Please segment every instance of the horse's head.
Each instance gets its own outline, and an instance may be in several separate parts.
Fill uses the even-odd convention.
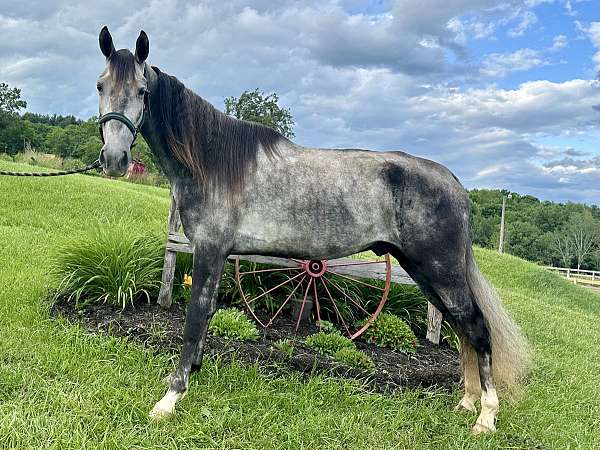
[[[142,30],[137,40],[135,54],[131,53],[128,49],[115,50],[112,38],[106,26],[101,31],[99,37],[100,48],[106,59],[106,67],[100,75],[97,84],[99,96],[99,114],[100,130],[104,144],[99,158],[105,173],[111,176],[123,176],[126,172],[131,159],[131,148],[144,119],[144,115],[147,101],[147,81],[144,75],[145,63],[149,50],[149,42],[146,33]]]

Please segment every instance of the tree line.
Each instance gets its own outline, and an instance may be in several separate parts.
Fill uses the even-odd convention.
[[[505,236],[504,247],[506,252],[540,264],[576,268],[600,270],[600,209],[595,205],[590,206],[571,202],[565,203],[542,201],[532,196],[513,193],[507,201],[505,220]],[[483,247],[497,249],[499,242],[502,198],[508,196],[508,191],[481,189],[477,189],[469,191],[472,207],[471,217],[473,240],[475,244]]]
[[[519,257],[542,264],[576,268],[600,269],[600,211],[598,207],[572,203],[563,204],[540,200],[532,196],[512,193],[506,207],[505,251]],[[0,152],[12,155],[30,148],[65,158],[75,159],[87,164],[95,161],[102,145],[95,116],[83,121],[71,115],[45,115],[30,113],[18,114],[28,105],[21,98],[21,91],[0,82]],[[259,122],[276,129],[289,138],[294,136],[292,115],[288,109],[279,107],[277,94],[266,94],[256,89],[242,93],[239,97],[226,97],[225,102],[225,113],[241,119]],[[472,208],[471,223],[473,242],[482,247],[498,249],[502,198],[507,196],[508,191],[481,189],[476,189],[469,192]],[[155,163],[148,146],[143,139],[139,139],[133,151],[134,157],[143,161],[150,172],[159,174],[159,168]]]

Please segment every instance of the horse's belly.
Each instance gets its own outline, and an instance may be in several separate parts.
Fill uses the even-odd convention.
[[[276,255],[312,259],[327,259],[341,257],[361,251],[378,241],[386,241],[390,231],[379,214],[371,215],[366,211],[358,217],[353,213],[340,214],[329,212],[299,211],[290,215],[289,211],[247,216],[236,234],[234,253]]]

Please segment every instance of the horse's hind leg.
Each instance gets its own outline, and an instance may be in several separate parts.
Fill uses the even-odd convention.
[[[460,345],[461,367],[463,371],[464,389],[464,395],[456,407],[455,410],[463,410],[472,412],[476,412],[476,403],[482,393],[479,376],[479,365],[477,355],[469,340],[463,335],[460,336]]]
[[[465,376],[465,394],[459,404],[459,408],[476,411],[475,403],[480,393],[482,410],[473,429],[476,433],[495,430],[495,420],[498,409],[498,399],[491,374],[491,338],[482,313],[477,305],[468,281],[464,257],[458,257],[453,261],[440,255],[435,259],[433,247],[425,261],[422,257],[418,262],[408,260],[403,254],[394,255],[418,284],[426,296],[444,315],[462,337],[461,357]]]
[[[478,393],[481,392],[481,412],[472,430],[476,433],[495,431],[495,421],[499,406],[498,399],[492,377],[491,365],[492,359],[491,336],[481,311],[477,305],[464,275],[463,276],[464,282],[458,277],[452,287],[446,284],[439,286],[432,286],[440,298],[445,307],[450,319],[459,333],[463,335],[463,348],[461,352],[465,377],[465,395],[458,405],[462,408],[475,410],[475,403]]]

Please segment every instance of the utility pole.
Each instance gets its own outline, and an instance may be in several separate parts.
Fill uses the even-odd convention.
[[[503,253],[504,249],[504,245],[505,223],[505,216],[506,202],[507,198],[511,199],[512,195],[510,192],[506,197],[504,196],[503,195],[502,202],[501,221],[500,228],[499,247],[498,249],[499,253]]]

